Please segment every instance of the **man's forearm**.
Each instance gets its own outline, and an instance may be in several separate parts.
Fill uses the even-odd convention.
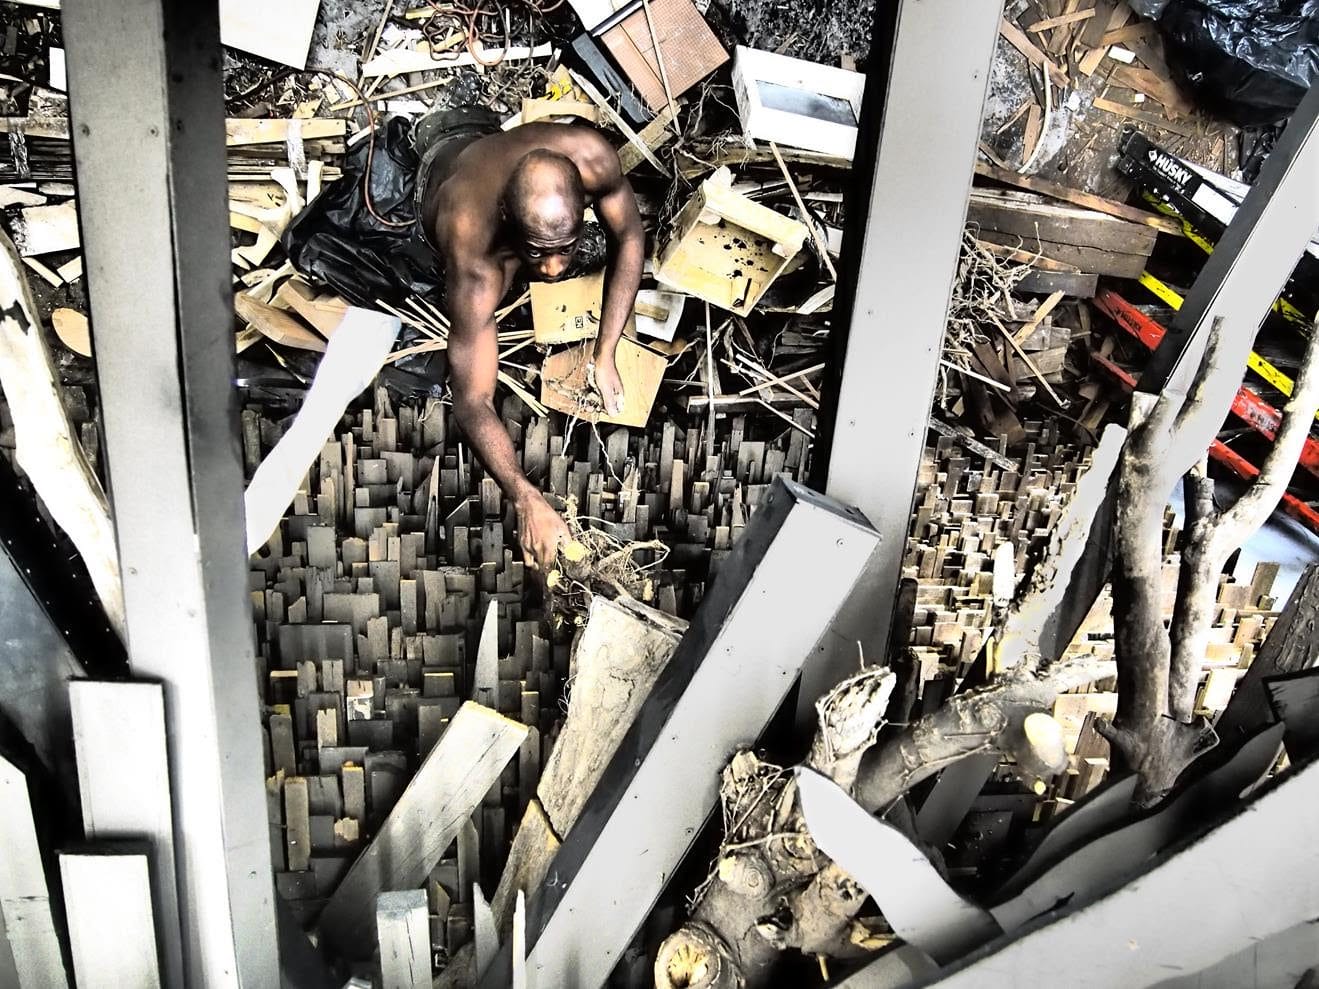
[[[523,472],[508,432],[489,401],[462,399],[455,396],[454,412],[474,451],[490,475],[494,478],[506,495],[517,503],[540,493],[528,480]]]
[[[612,354],[632,313],[644,265],[644,235],[628,238],[620,242],[606,273],[600,330],[597,337],[595,352],[597,358]]]

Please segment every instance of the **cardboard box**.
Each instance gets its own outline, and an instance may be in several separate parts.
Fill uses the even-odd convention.
[[[805,225],[732,191],[732,177],[728,168],[720,168],[706,181],[673,220],[667,237],[663,240],[654,263],[656,281],[665,286],[696,297],[741,316],[749,314],[769,286],[799,253],[808,234]]]
[[[732,81],[743,132],[747,137],[851,160],[854,154],[865,76],[856,72],[739,46],[735,51]]]
[[[529,288],[535,342],[539,344],[562,344],[595,338],[599,328],[603,294],[604,272],[597,273],[553,283],[531,282]]]
[[[623,414],[616,417],[601,414],[598,395],[589,388],[587,367],[592,357],[592,343],[584,342],[547,356],[542,367],[540,401],[547,407],[595,423],[608,423],[641,428],[648,420],[667,366],[667,358],[625,336],[620,339],[616,355],[616,363],[623,383],[625,404]]]

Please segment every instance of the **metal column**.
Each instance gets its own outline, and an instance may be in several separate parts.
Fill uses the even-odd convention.
[[[831,436],[825,489],[831,497],[860,508],[884,538],[833,627],[824,657],[803,675],[798,720],[812,720],[814,699],[856,665],[858,641],[869,661],[881,661],[888,635],[918,471],[941,357],[948,303],[956,273],[988,82],[1002,11],[1002,0],[900,0],[877,6],[858,158],[868,143],[877,148],[867,194],[849,205],[854,224],[866,212],[864,232],[852,238],[844,255],[857,261],[843,276],[838,299],[851,299],[849,328],[846,304],[839,310],[834,332],[847,335],[833,423],[823,423],[822,441]]]
[[[163,684],[186,984],[194,986],[276,986],[280,982],[258,711],[258,679],[252,644],[242,503],[243,485],[233,366],[220,44],[217,0],[67,0],[63,6],[81,227],[102,406],[112,506],[124,576],[130,661],[134,674]]]

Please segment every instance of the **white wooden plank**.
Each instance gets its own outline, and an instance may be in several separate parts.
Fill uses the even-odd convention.
[[[470,701],[462,706],[442,738],[432,749],[368,847],[354,863],[320,916],[321,935],[347,958],[369,958],[374,947],[372,932],[376,896],[382,891],[419,887],[520,747],[528,728]]]
[[[220,0],[220,27],[222,43],[269,60],[305,69],[320,0],[278,0],[272,3],[267,0]]]
[[[473,899],[473,940],[476,966],[475,971],[478,977],[485,971],[498,952],[499,943],[494,914],[490,904],[486,899],[479,884],[473,883],[471,887]]]
[[[163,967],[168,985],[181,985],[184,981],[175,862],[175,852],[162,686],[153,683],[78,681],[68,684],[85,836],[90,840],[135,839],[150,843],[152,888],[157,941],[164,947]]]
[[[0,756],[0,869],[0,914],[17,972],[18,989],[59,989],[68,985],[52,917],[46,880],[43,872],[26,780],[17,767]]]
[[[329,343],[300,411],[287,431],[258,468],[244,495],[248,551],[255,552],[268,540],[294,496],[308,468],[314,462],[350,401],[372,382],[396,338],[401,324],[396,317],[351,306]]]
[[[156,989],[161,986],[146,854],[99,854],[61,853],[59,859],[74,972],[79,989]]]
[[[416,889],[381,893],[377,899],[376,917],[379,946],[382,989],[430,989],[432,974],[427,897],[425,890]]]

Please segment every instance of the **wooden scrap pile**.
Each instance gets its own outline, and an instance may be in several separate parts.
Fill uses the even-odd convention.
[[[532,587],[515,556],[512,507],[472,458],[445,405],[437,401],[391,403],[381,389],[373,406],[351,415],[325,449],[268,550],[252,558],[252,592],[259,653],[266,664],[272,828],[280,892],[309,920],[321,908],[352,859],[377,828],[464,698],[472,697],[531,728],[514,772],[486,800],[478,816],[482,875],[493,882],[559,720],[569,667],[568,641],[578,617]],[[641,551],[636,558],[653,567],[653,602],[671,614],[690,614],[775,474],[804,475],[809,451],[803,434],[794,430],[759,439],[743,415],[720,420],[717,436],[704,435],[704,420],[685,430],[668,421],[646,431],[577,429],[566,437],[550,418],[528,416],[519,400],[504,401],[505,423],[521,451],[528,476],[546,492],[581,505],[581,513],[623,543],[662,539],[668,552]],[[435,945],[455,948],[465,940],[470,920],[470,898],[456,880],[458,864],[448,860],[435,875],[456,906],[452,914],[436,913]],[[250,470],[278,440],[282,428],[253,407],[243,413],[244,455]],[[289,835],[309,835],[310,847],[289,845]]]

